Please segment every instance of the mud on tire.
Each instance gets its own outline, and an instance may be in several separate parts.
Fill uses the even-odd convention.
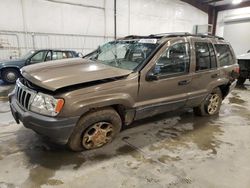
[[[82,117],[80,119],[74,129],[68,141],[68,147],[73,151],[81,151],[101,147],[112,141],[116,135],[120,132],[122,126],[122,122],[120,117],[118,113],[112,108],[108,108],[104,108],[97,110],[88,113]],[[104,129],[105,132],[108,129],[109,132],[106,133],[106,136],[109,136],[107,143],[103,143],[105,144],[98,146],[96,143],[95,146],[91,147],[91,141],[92,138],[94,143],[101,140],[103,137],[106,141],[106,139],[104,134],[102,134]],[[91,139],[86,140],[85,137],[88,137],[89,134]],[[100,128],[100,131],[96,129]],[[87,145],[89,141],[90,145]]]

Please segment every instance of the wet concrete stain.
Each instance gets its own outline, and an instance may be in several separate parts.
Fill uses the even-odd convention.
[[[98,161],[98,162],[110,159],[113,155],[114,157],[114,155],[101,154],[98,154],[94,155],[88,158],[88,160],[93,161]]]
[[[116,150],[117,152],[117,154],[122,155],[129,155],[138,161],[140,161],[144,159],[144,156],[138,151],[133,147],[129,145],[126,145],[122,146]]]
[[[188,178],[177,178],[179,179],[167,185],[169,186],[166,187],[171,188],[182,187],[186,184],[192,184],[192,180]]]
[[[178,156],[174,157],[172,157],[168,155],[163,155],[157,159],[159,160],[159,161],[163,163],[167,163],[171,161],[179,161],[182,159]]]
[[[0,182],[0,188],[15,188],[17,187],[13,184],[12,183]]]
[[[50,178],[54,176],[56,170],[60,169],[60,167],[67,165],[74,165],[73,169],[75,170],[79,169],[82,164],[86,162],[85,158],[80,154],[82,153],[74,153],[64,150],[66,151],[59,149],[54,149],[48,152],[45,148],[45,151],[37,150],[26,150],[26,153],[29,158],[29,162],[34,166],[30,171],[29,177],[24,184],[24,187],[40,187],[45,184],[50,184],[51,182]]]
[[[188,112],[184,112],[186,113],[180,114],[180,118],[177,123],[169,127],[164,127],[156,132],[155,136],[161,140],[161,141],[156,144],[152,144],[149,148],[150,151],[154,151],[163,149],[168,150],[175,150],[179,146],[189,148],[188,141],[196,144],[198,148],[204,151],[208,151],[212,154],[217,154],[217,149],[221,143],[217,138],[218,135],[223,134],[222,130],[219,123],[217,122],[218,116],[210,117],[197,117],[193,115],[195,114]],[[197,131],[200,134],[196,134]]]
[[[47,181],[47,185],[52,185],[53,186],[60,185],[64,184],[64,182],[60,180],[56,179],[50,179]]]
[[[0,86],[0,101],[8,101],[8,95],[12,90],[13,92],[14,86],[15,85],[9,85],[7,86]]]
[[[246,101],[238,97],[229,97],[229,101],[230,103],[241,104],[245,103]]]

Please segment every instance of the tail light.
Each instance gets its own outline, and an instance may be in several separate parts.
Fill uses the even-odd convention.
[[[238,66],[236,67],[235,67],[233,71],[239,74],[240,72],[240,67]]]
[[[239,66],[238,66],[234,68],[231,73],[231,77],[234,79],[238,79],[238,78],[240,74],[240,70]]]

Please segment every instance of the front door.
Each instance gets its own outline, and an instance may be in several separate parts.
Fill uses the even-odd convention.
[[[144,68],[141,72],[140,84],[138,96],[138,101],[136,104],[137,111],[136,114],[136,119],[139,119],[155,115],[156,114],[177,109],[183,107],[187,100],[188,95],[187,93],[189,85],[191,81],[191,76],[189,72],[190,68],[190,42],[186,39],[173,39],[165,44],[165,45],[155,56]]]

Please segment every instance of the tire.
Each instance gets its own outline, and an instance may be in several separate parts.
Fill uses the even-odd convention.
[[[206,98],[199,106],[194,108],[194,114],[200,116],[210,116],[218,114],[222,103],[222,93],[221,91],[218,87],[212,90],[212,91]]]
[[[118,113],[112,108],[104,108],[96,111],[90,112],[82,117],[78,122],[73,131],[68,141],[68,147],[73,151],[80,151],[94,149],[101,147],[111,142],[120,131],[122,126],[122,122],[120,117]],[[103,143],[101,145],[101,142],[105,142]]]
[[[239,77],[237,81],[237,85],[240,86],[241,86],[245,83],[246,79],[247,78],[241,77]]]
[[[4,69],[2,73],[2,79],[5,83],[10,84],[14,84],[18,78],[19,76],[19,71],[17,69],[11,68],[6,68],[8,69]]]

